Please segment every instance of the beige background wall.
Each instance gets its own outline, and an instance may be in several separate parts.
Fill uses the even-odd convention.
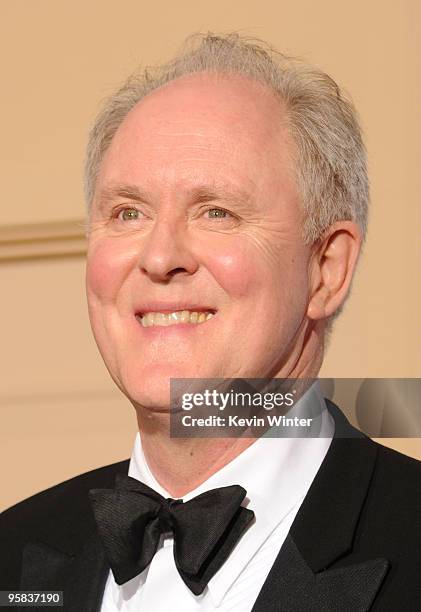
[[[372,207],[369,236],[352,297],[335,331],[322,373],[331,377],[421,377],[420,199],[421,107],[421,6],[418,0],[290,1],[249,0],[201,2],[197,0],[160,3],[121,1],[0,0],[1,147],[0,268],[1,301],[0,462],[2,474],[1,508],[79,472],[129,456],[135,431],[134,411],[112,386],[90,334],[84,299],[81,170],[87,131],[100,102],[140,63],[147,64],[167,59],[191,32],[201,30],[237,30],[266,39],[285,52],[302,56],[326,70],[350,91],[362,117],[369,154],[372,189]],[[421,442],[413,439],[388,441],[408,453],[421,457]]]

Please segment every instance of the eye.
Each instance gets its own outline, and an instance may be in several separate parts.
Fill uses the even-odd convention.
[[[208,218],[213,219],[223,219],[229,217],[231,217],[230,213],[224,209],[218,208],[211,208],[213,209],[208,209],[205,214],[209,214]]]
[[[140,219],[141,215],[141,212],[135,208],[130,207],[128,208],[121,209],[118,213],[117,218],[118,219],[122,221],[134,221]]]

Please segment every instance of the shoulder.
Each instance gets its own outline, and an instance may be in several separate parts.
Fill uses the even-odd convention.
[[[89,471],[51,487],[24,500],[4,511],[0,516],[0,534],[5,529],[12,529],[19,524],[19,530],[26,525],[34,527],[39,523],[44,523],[47,519],[51,519],[55,514],[63,518],[63,512],[77,515],[86,511],[89,503],[87,496],[88,491],[93,488],[105,488],[114,486],[115,475],[120,472],[127,472],[129,462],[126,460]]]
[[[391,519],[399,517],[403,520],[411,518],[411,527],[416,528],[421,534],[421,461],[409,457],[375,442],[370,442],[377,446],[377,458],[366,505],[377,507],[380,516]]]
[[[127,473],[129,464],[126,460],[84,473],[47,489],[20,502],[0,514],[0,576],[15,580],[20,572],[20,567],[23,547],[29,542],[42,542],[55,549],[63,549],[76,552],[82,547],[85,540],[95,528],[88,495],[89,490],[95,488],[113,488],[116,473]]]
[[[421,599],[421,585],[419,577],[421,572],[421,462],[378,444],[371,442],[377,446],[377,457],[365,503],[358,521],[353,548],[354,554],[367,558],[386,558],[390,564],[390,568],[381,591],[377,597],[374,609],[383,610],[414,609],[415,602]]]
[[[403,470],[411,479],[413,478],[418,479],[418,486],[419,484],[419,479],[421,475],[421,461],[401,453],[371,440],[372,443],[375,444],[378,450],[378,454],[377,469],[387,469],[392,476],[392,474],[397,477],[401,476]]]
[[[393,499],[398,507],[404,505],[413,507],[421,502],[421,461],[415,459],[387,447],[369,438],[351,425],[337,406],[331,400],[326,400],[327,407],[334,420],[336,448],[335,459],[341,461],[346,458],[347,477],[351,479],[358,477],[358,470],[353,469],[356,465],[360,468],[368,467],[368,465],[361,465],[361,456],[368,463],[373,462],[372,476],[370,481],[368,501],[378,498],[384,500]],[[347,453],[343,452],[344,448],[349,449]],[[341,471],[341,478],[345,475]],[[409,498],[413,503],[408,503]]]

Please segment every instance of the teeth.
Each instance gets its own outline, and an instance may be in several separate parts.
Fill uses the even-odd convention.
[[[176,317],[178,316],[180,321],[183,322],[189,322],[190,320],[190,313],[188,310],[184,310],[178,313],[173,313],[177,316]]]
[[[144,314],[141,318],[137,317],[140,321],[143,327],[158,326],[168,326],[180,323],[190,323],[197,324],[205,322],[214,316],[214,313],[208,312],[200,312],[184,310],[182,311],[176,311],[171,313],[149,312]]]

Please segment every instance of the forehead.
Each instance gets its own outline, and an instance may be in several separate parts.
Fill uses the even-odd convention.
[[[142,99],[129,113],[119,127],[104,157],[100,170],[99,183],[127,182],[163,180],[183,183],[187,179],[199,182],[203,180],[213,181],[237,180],[242,186],[249,181],[253,184],[265,177],[286,174],[291,175],[293,170],[294,145],[287,128],[286,113],[280,100],[264,85],[249,78],[238,75],[221,75],[205,73],[200,73],[182,77],[155,90]]]

